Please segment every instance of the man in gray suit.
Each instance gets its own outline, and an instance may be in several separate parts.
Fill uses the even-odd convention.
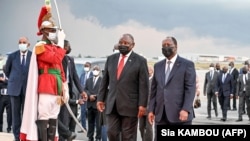
[[[120,39],[118,48],[121,53],[116,53],[109,56],[105,65],[102,82],[100,86],[99,93],[97,97],[97,107],[100,112],[103,112],[105,107],[106,118],[107,122],[107,132],[109,141],[119,141],[119,136],[121,133],[121,141],[136,141],[137,135],[137,131],[138,119],[144,115],[146,111],[147,102],[149,91],[149,81],[147,64],[147,60],[133,51],[132,50],[135,44],[133,36],[130,34],[124,34]],[[107,102],[105,104],[105,97]]]
[[[148,117],[151,124],[155,121],[155,135],[157,135],[157,125],[170,125],[174,124],[181,125],[188,125],[192,124],[192,121],[194,117],[193,101],[195,96],[196,86],[196,74],[194,64],[192,61],[185,59],[181,57],[177,54],[177,40],[173,37],[166,37],[162,42],[162,52],[166,59],[158,62],[154,65],[154,74],[151,87],[151,95],[150,102],[149,113]]]
[[[243,116],[243,111],[245,110],[244,108],[245,102],[247,106],[247,112],[249,120],[250,120],[250,79],[249,81],[250,77],[250,73],[248,73],[248,67],[247,65],[242,68],[242,74],[240,74],[238,79],[237,84],[236,94],[237,98],[239,98],[238,116],[237,122],[242,121],[243,121],[242,114]]]
[[[30,44],[27,37],[20,37],[19,40],[18,44],[19,50],[16,51],[10,54],[6,62],[6,75],[8,79],[8,83],[7,90],[10,97],[11,102],[12,118],[13,133],[15,137],[16,138],[14,139],[19,141],[19,137],[22,118],[22,112],[23,110],[25,97],[26,89],[28,74],[29,67],[31,55],[32,53],[27,48],[31,45]]]
[[[218,116],[217,101],[217,96],[215,94],[215,90],[217,83],[217,78],[219,73],[216,71],[215,70],[214,65],[212,62],[209,67],[209,71],[205,74],[205,78],[204,83],[203,92],[204,96],[207,96],[207,114],[208,114],[207,118],[210,119],[211,119],[211,102],[213,105],[213,107],[215,111],[215,115],[216,117]]]

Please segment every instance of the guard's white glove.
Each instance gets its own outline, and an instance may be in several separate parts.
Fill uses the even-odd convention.
[[[63,30],[62,29],[57,31],[59,32],[57,33],[58,35],[57,34],[58,40],[58,44],[56,44],[62,48],[64,48],[64,41],[66,36]]]
[[[68,84],[69,83],[65,82],[63,84],[63,95],[62,100],[65,102],[63,103],[67,103],[69,100],[69,91]]]

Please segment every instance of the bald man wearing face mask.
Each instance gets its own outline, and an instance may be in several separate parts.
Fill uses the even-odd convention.
[[[18,48],[20,49],[10,54],[9,55],[6,64],[6,71],[5,73],[8,79],[8,81],[7,90],[10,97],[11,102],[12,114],[12,120],[13,132],[15,139],[15,140],[19,140],[20,129],[22,120],[22,113],[25,101],[26,90],[30,61],[32,52],[28,50],[28,49],[30,45],[29,41],[27,37],[20,37],[18,41]]]
[[[143,57],[133,51],[135,44],[133,36],[130,34],[123,34],[118,43],[118,48],[120,53],[116,53],[109,56],[106,62],[101,85],[100,84],[99,94],[97,97],[97,107],[100,112],[105,112],[106,116],[107,126],[107,134],[110,141],[118,141],[121,134],[121,141],[136,141],[137,135],[138,118],[142,117],[146,113],[147,102],[149,91],[149,79],[148,73],[147,60]]]

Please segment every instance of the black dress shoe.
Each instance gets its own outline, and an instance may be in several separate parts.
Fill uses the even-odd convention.
[[[243,119],[237,119],[236,122],[244,121],[243,120]]]
[[[226,118],[221,118],[221,121],[226,121]]]
[[[67,139],[67,141],[71,141],[76,138],[77,134],[73,132],[72,131],[71,136],[70,135]]]

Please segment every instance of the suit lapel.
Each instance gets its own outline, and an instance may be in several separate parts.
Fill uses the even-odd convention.
[[[172,69],[171,70],[169,77],[166,84],[170,81],[175,74],[178,74],[176,73],[178,69],[181,64],[181,62],[179,56],[177,56],[177,58],[174,64]]]
[[[166,63],[166,59],[164,59],[161,63],[163,64],[159,64],[160,68],[159,67],[160,72],[159,75],[163,74],[164,75],[160,76],[162,84],[163,84],[164,87],[165,83],[165,73]]]
[[[111,61],[111,64],[112,68],[115,68],[113,69],[109,69],[112,70],[110,75],[115,77],[113,77],[116,81],[117,79],[117,71],[118,65],[120,54],[118,53],[116,54],[115,54],[114,58],[110,58],[114,60]]]

